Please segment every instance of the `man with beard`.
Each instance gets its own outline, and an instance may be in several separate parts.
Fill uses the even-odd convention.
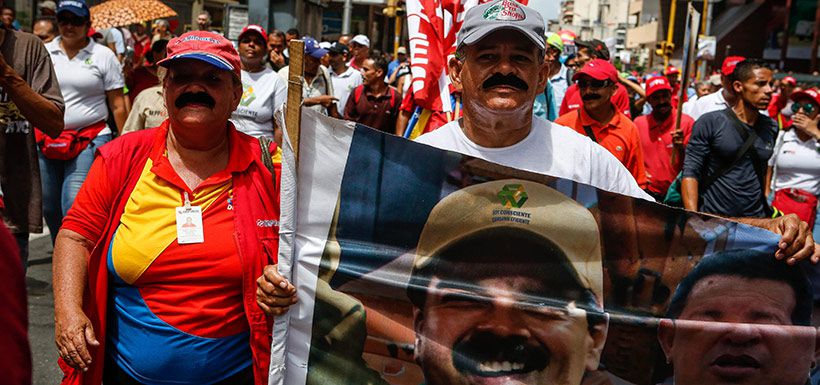
[[[694,121],[687,114],[681,114],[680,131],[675,131],[676,106],[671,102],[673,89],[666,78],[658,76],[648,80],[646,84],[647,101],[652,108],[651,114],[640,116],[634,121],[640,137],[648,183],[646,191],[657,200],[662,201],[669,187],[683,167],[684,149],[689,140]]]
[[[738,64],[731,77],[732,90],[739,100],[730,108],[705,114],[694,124],[690,141],[687,146],[683,169],[682,194],[684,207],[689,210],[696,210],[731,217],[752,217],[763,218],[771,215],[763,193],[765,172],[768,159],[772,156],[777,132],[777,125],[771,118],[761,115],[758,111],[767,108],[772,96],[772,72],[762,60],[748,59]]]
[[[537,183],[519,180],[499,180],[468,187],[446,197],[434,207],[420,236],[408,289],[408,296],[413,305],[415,337],[414,354],[428,385],[457,385],[478,384],[579,385],[586,371],[597,370],[607,331],[607,318],[602,309],[603,278],[598,224],[589,210],[555,190]]]
[[[449,76],[455,90],[462,95],[463,117],[417,138],[417,142],[516,168],[536,172],[582,183],[607,191],[648,200],[653,199],[639,187],[627,169],[611,154],[603,148],[566,127],[541,119],[533,119],[532,111],[535,97],[546,85],[548,70],[543,61],[545,48],[544,23],[537,11],[511,0],[497,0],[471,8],[465,13],[463,25],[457,36],[455,57],[449,61]],[[807,225],[794,215],[774,219],[740,218],[735,219],[783,235],[777,257],[788,258],[793,263],[800,259],[811,257],[814,262],[820,259],[820,247],[816,250]],[[489,11],[503,9],[505,13]],[[614,229],[623,228],[619,223]],[[635,255],[629,251],[624,255]]]
[[[769,253],[752,250],[736,250],[717,253],[702,260],[679,284],[667,311],[668,319],[661,321],[658,331],[658,338],[667,360],[674,367],[674,383],[678,385],[733,384],[756,385],[806,385],[818,352],[817,333],[811,322],[812,306],[812,295],[809,282],[800,267],[785,265],[774,260]]]
[[[618,88],[618,73],[614,66],[606,60],[596,59],[587,63],[580,71],[573,75],[573,80],[579,91],[584,104],[581,109],[568,112],[558,118],[555,123],[573,128],[577,132],[588,137],[605,148],[628,169],[641,188],[646,188],[647,181],[639,135],[632,121],[615,106],[611,100]]]

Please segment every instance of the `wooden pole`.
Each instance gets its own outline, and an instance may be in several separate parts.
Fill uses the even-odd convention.
[[[288,82],[288,91],[285,121],[287,133],[293,150],[295,159],[298,166],[300,136],[301,128],[301,112],[304,68],[303,64],[304,50],[304,40],[293,39],[288,43],[289,59]]]
[[[786,0],[786,9],[784,21],[784,27],[782,40],[781,45],[780,59],[778,69],[783,70],[785,66],[785,62],[787,58],[787,53],[789,41],[789,33],[790,15],[792,8],[792,0]]]

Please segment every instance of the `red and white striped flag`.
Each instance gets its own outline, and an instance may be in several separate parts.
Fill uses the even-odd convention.
[[[474,6],[490,0],[408,0],[406,4],[410,42],[411,66],[412,74],[412,89],[416,104],[423,108],[438,111],[451,112],[449,85],[450,83],[447,74],[447,64],[449,57],[455,53],[456,35],[463,23],[464,12]],[[518,0],[519,3],[526,5],[529,0]]]

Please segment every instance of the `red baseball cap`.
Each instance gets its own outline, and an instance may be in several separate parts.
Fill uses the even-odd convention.
[[[582,75],[586,75],[598,80],[609,80],[614,82],[618,82],[618,73],[615,67],[608,61],[601,59],[594,59],[585,64],[580,70],[573,75],[572,80],[575,81]]]
[[[724,59],[721,70],[722,76],[728,76],[732,74],[737,64],[747,58],[740,56],[730,56]]]
[[[665,75],[679,74],[681,72],[677,68],[671,65],[669,67],[668,66],[664,72],[664,76]]]
[[[232,72],[241,77],[241,67],[239,55],[231,42],[221,35],[207,31],[191,31],[172,39],[167,46],[167,57],[156,64],[167,68],[171,62],[181,59],[194,59],[202,61],[220,69]]]
[[[253,24],[245,26],[239,35],[237,39],[241,39],[243,35],[244,35],[249,32],[254,32],[258,34],[262,37],[265,42],[267,42],[267,34],[264,28],[258,25],[254,25]]]
[[[781,81],[781,83],[789,83],[792,85],[796,85],[797,83],[795,78],[790,76],[785,76]]]
[[[815,88],[812,88],[804,90],[798,91],[791,94],[790,98],[792,101],[796,101],[801,98],[808,98],[812,100],[816,103],[819,108],[820,106],[820,92]]]
[[[645,85],[646,94],[647,98],[657,91],[665,90],[672,91],[672,88],[667,78],[663,76],[656,76],[648,79]]]

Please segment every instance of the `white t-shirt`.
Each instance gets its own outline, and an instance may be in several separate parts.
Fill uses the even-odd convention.
[[[723,95],[723,90],[722,88],[717,91],[699,98],[696,100],[685,102],[683,108],[683,112],[688,115],[694,120],[697,120],[700,116],[709,112],[726,109],[728,105]]]
[[[66,130],[77,130],[101,121],[105,121],[108,117],[108,109],[106,103],[106,91],[124,88],[124,80],[121,67],[113,51],[92,41],[70,60],[59,45],[61,38],[57,37],[51,42],[45,45],[50,55],[65,103],[64,121]],[[99,135],[110,133],[110,129],[106,128]]]
[[[641,189],[627,169],[609,152],[586,137],[567,127],[534,117],[532,129],[527,137],[512,146],[500,148],[488,148],[477,145],[466,136],[460,126],[460,120],[451,122],[436,130],[418,137],[416,141],[442,149],[457,152],[507,166],[557,177],[589,185],[604,190],[647,200],[654,200]]]
[[[775,167],[775,174],[774,189],[795,188],[805,190],[820,197],[820,154],[817,140],[812,138],[804,142],[800,140],[794,128],[779,135],[775,153],[769,161],[769,165]]]
[[[287,101],[287,87],[284,80],[271,69],[266,67],[263,71],[253,73],[242,70],[241,77],[243,88],[242,98],[237,108],[233,113],[231,119],[238,130],[254,137],[264,136],[273,137],[273,113],[280,108]]]
[[[334,96],[339,100],[336,102],[337,110],[340,116],[344,116],[344,110],[351,91],[364,82],[360,71],[356,70],[348,66],[346,71],[338,75],[334,73],[332,69],[330,70],[331,82],[333,86]]]

